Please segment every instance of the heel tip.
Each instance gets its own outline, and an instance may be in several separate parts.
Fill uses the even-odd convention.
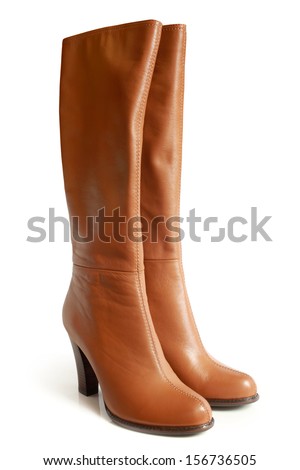
[[[78,387],[78,389],[79,393],[87,397],[90,396],[97,395],[98,393],[98,385],[97,388],[89,389],[84,388],[82,387]]]

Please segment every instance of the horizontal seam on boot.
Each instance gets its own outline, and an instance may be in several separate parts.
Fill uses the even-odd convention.
[[[144,269],[136,270],[122,270],[108,269],[97,267],[80,265],[75,263],[73,263],[73,266],[79,267],[79,268],[95,270],[100,271],[106,272],[125,273],[129,273],[136,274],[139,272],[144,272]]]
[[[148,261],[153,262],[151,261],[156,262],[165,262],[180,261],[180,258],[175,258],[169,259],[167,258],[163,259],[155,258],[157,259],[153,259],[149,258],[151,259],[144,258],[144,262],[150,262]]]

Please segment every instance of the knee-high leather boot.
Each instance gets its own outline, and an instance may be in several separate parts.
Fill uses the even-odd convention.
[[[179,380],[166,361],[152,323],[145,290],[143,263],[143,247],[129,231],[140,215],[140,181],[142,136],[145,108],[161,34],[161,24],[153,20],[99,29],[68,38],[63,41],[60,99],[60,125],[63,169],[66,195],[71,222],[74,266],[72,279],[63,310],[63,320],[73,346],[77,365],[80,391],[86,395],[96,394],[100,384],[108,413],[113,421],[128,428],[151,433],[176,435],[196,433],[210,428],[213,423],[210,407],[206,401]]]
[[[206,351],[201,342],[194,320],[187,294],[182,266],[180,243],[166,241],[166,236],[174,241],[174,234],[161,219],[179,215],[181,164],[184,74],[186,30],[184,25],[171,25],[163,27],[160,45],[147,104],[144,131],[142,162],[141,211],[146,228],[144,235],[148,237],[144,244],[144,258],[147,295],[153,322],[167,360],[180,379],[190,387],[205,397],[213,406],[232,406],[255,402],[258,398],[255,382],[250,376],[227,367],[213,359]]]

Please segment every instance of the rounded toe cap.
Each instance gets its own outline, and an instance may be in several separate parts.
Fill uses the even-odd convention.
[[[211,423],[212,419],[212,411],[210,406],[208,402],[204,398],[199,396],[199,398],[195,398],[193,405],[190,402],[190,406],[183,410],[185,415],[183,419],[189,426],[198,426],[205,425]]]
[[[238,398],[246,398],[254,396],[257,394],[257,387],[255,382],[253,378],[247,374],[241,373],[240,372],[240,376],[236,386],[237,390],[236,393],[239,395]]]
[[[214,360],[211,365],[210,372],[207,377],[204,386],[204,390],[198,390],[211,404],[211,400],[237,401],[245,399],[248,402],[258,399],[256,383],[250,375],[230,368]]]

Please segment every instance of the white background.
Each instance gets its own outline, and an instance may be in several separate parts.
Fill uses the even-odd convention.
[[[177,1],[113,1],[76,0],[46,1],[8,1],[2,8],[0,23],[1,47],[1,255],[1,408],[1,468],[43,469],[42,457],[117,456],[136,456],[141,455],[184,458],[187,454],[257,454],[257,470],[293,469],[298,467],[297,432],[299,440],[299,243],[300,73],[299,58],[300,36],[300,6],[298,1],[237,0]],[[274,241],[210,243],[206,235],[200,244],[184,239],[184,260],[189,293],[203,340],[210,352],[221,361],[252,374],[256,379],[261,397],[258,403],[239,410],[214,412],[215,427],[207,432],[190,438],[170,438],[146,435],[128,431],[113,425],[99,407],[96,397],[86,398],[78,395],[74,361],[68,339],[61,322],[61,309],[71,274],[71,245],[62,241],[62,232],[58,226],[56,243],[28,243],[27,219],[36,215],[47,217],[49,207],[55,207],[57,215],[67,216],[61,167],[58,118],[58,97],[61,45],[63,37],[99,27],[151,18],[167,23],[184,22],[188,28],[182,197],[181,216],[194,206],[199,217],[218,216],[223,224],[232,216],[249,217],[251,206],[258,206],[259,216],[273,215],[266,228]]]

